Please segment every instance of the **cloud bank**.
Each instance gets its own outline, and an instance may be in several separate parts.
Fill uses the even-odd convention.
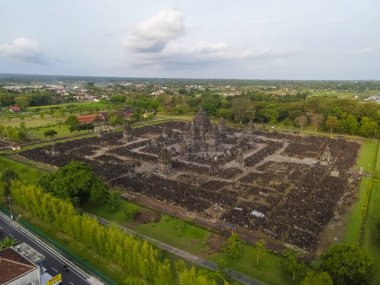
[[[0,45],[0,57],[6,58],[17,61],[21,62],[38,63],[45,63],[45,55],[38,42],[33,40],[22,37],[19,38],[15,39],[12,43]]]
[[[162,51],[169,42],[182,36],[185,34],[184,17],[182,13],[176,10],[160,10],[156,15],[139,24],[137,28],[129,35],[124,42],[124,46],[136,53],[157,53]]]
[[[160,10],[156,15],[155,15],[140,23],[135,30],[126,37],[123,43],[124,47],[133,55],[135,65],[147,66],[152,65],[164,67],[173,67],[173,65],[207,65],[225,62],[234,62],[249,59],[264,59],[287,56],[294,54],[295,50],[268,47],[254,50],[232,46],[224,41],[218,42],[201,41],[190,44],[180,44],[178,40],[189,33],[184,23],[184,16],[180,11],[171,9]]]

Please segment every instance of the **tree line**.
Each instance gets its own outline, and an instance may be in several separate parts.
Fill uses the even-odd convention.
[[[126,234],[122,230],[115,226],[106,227],[102,225],[94,218],[79,214],[70,201],[55,197],[51,194],[46,192],[38,186],[30,184],[24,184],[18,181],[13,181],[11,189],[11,194],[15,203],[33,216],[39,219],[51,227],[55,232],[59,232],[67,235],[79,242],[87,249],[94,251],[108,260],[121,268],[125,277],[124,284],[178,284],[182,285],[199,284],[207,284],[216,285],[218,284],[214,276],[210,273],[192,268],[188,268],[181,263],[174,263],[164,256],[162,252],[147,242]],[[224,285],[228,282],[223,281]]]
[[[155,96],[116,95],[111,98],[111,102],[134,107],[136,112],[156,112],[161,111],[175,115],[193,113],[201,107],[211,116],[222,118],[241,124],[246,123],[251,120],[257,123],[282,124],[288,127],[297,127],[302,129],[306,126],[311,126],[315,131],[320,130],[337,133],[380,138],[380,116],[380,105],[373,102],[362,102],[353,98],[323,97],[311,97],[311,92],[301,90],[292,95],[274,95],[267,92],[257,91],[245,91],[241,96],[225,97],[217,92],[207,88],[195,94],[183,92],[175,94],[162,94]]]

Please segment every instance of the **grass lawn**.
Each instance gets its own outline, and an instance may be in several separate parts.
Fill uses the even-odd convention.
[[[93,133],[86,130],[81,131],[77,132],[70,132],[69,127],[68,125],[63,124],[59,126],[51,126],[35,128],[27,130],[27,134],[29,138],[35,140],[39,140],[50,139],[50,137],[45,137],[44,135],[45,131],[50,130],[54,130],[58,133],[53,137],[56,138],[74,136],[78,134],[82,134]]]
[[[361,180],[358,195],[357,201],[352,211],[348,220],[346,231],[342,242],[349,244],[357,244],[359,236],[361,226],[361,222],[363,217],[366,200],[371,180],[371,177],[363,177]],[[375,164],[377,164],[376,158],[377,142],[373,141],[365,141],[362,145],[360,151],[357,162],[357,168],[362,167],[366,172],[370,173],[373,171]]]
[[[55,123],[58,119],[54,118],[50,115],[46,115],[42,118],[38,115],[32,115],[28,114],[23,117],[19,116],[13,118],[9,117],[6,119],[1,117],[0,124],[6,126],[19,127],[22,122],[26,123],[25,124],[25,127],[28,128],[42,126],[49,124]]]
[[[377,142],[375,141],[365,141],[362,146],[360,151],[359,156],[357,163],[358,167],[363,167],[363,169],[367,172],[372,172],[374,167],[374,165],[376,162],[376,156]]]
[[[107,102],[71,102],[73,103],[68,103],[52,105],[43,106],[29,107],[28,110],[29,111],[44,110],[42,111],[52,110],[56,110],[60,109],[65,110],[79,108],[88,108],[92,109],[92,108],[101,110],[112,107],[112,104],[111,104]]]
[[[0,171],[8,167],[16,172],[21,180],[26,182],[29,183],[37,183],[40,178],[46,172],[44,172],[33,167],[31,167],[22,163],[20,163],[4,157],[5,156],[0,156]]]
[[[380,284],[380,241],[377,236],[376,229],[376,225],[380,220],[380,180],[374,178],[373,185],[371,193],[371,197],[369,202],[366,222],[366,226],[364,234],[364,239],[363,246],[370,254],[374,260],[375,264],[378,266],[375,277],[372,283],[373,285]]]
[[[352,245],[356,245],[358,241],[361,225],[366,198],[371,178],[369,177],[364,177],[361,179],[360,186],[357,201],[352,211],[348,220],[347,225],[346,231],[342,241],[340,242]]]
[[[176,225],[181,221],[179,220],[167,215],[161,215],[161,220],[157,223],[141,224],[133,227],[136,231],[140,233],[151,237],[187,251],[196,255],[202,255],[209,249],[207,243],[210,233],[209,231],[186,222],[180,227],[179,236],[177,230]]]
[[[243,245],[241,247],[242,255],[237,258],[230,258],[224,253],[217,253],[212,255],[210,259],[216,262],[221,258],[226,261],[226,267],[230,268],[237,271],[241,272],[247,275],[255,278],[266,283],[275,285],[279,284],[283,285],[290,284],[299,284],[296,281],[292,282],[291,277],[286,275],[282,270],[282,264],[281,266],[282,257],[276,255],[271,253],[264,255],[260,260],[258,265],[256,265],[256,257],[253,246]]]
[[[372,284],[380,284],[380,243],[376,233],[376,225],[380,220],[380,180],[376,178],[380,173],[380,152],[378,152],[376,158],[377,142],[373,141],[367,141],[362,145],[357,164],[358,167],[362,167],[366,172],[370,173],[374,172],[375,178],[372,180],[372,177],[363,177],[361,181],[357,202],[351,214],[348,222],[345,236],[342,242],[349,244],[357,244],[359,236],[361,224],[363,217],[368,191],[370,191],[366,220],[364,231],[363,247],[371,256],[377,266],[376,270],[376,274]],[[372,181],[372,185],[370,190],[369,188],[371,184],[371,179]]]
[[[86,211],[90,213],[111,221],[115,222],[121,225],[125,226],[133,221],[133,215],[142,209],[142,207],[133,203],[127,201],[123,199],[120,199],[120,205],[118,209],[112,210],[110,208],[106,203],[98,203],[89,201],[82,205],[82,208]]]

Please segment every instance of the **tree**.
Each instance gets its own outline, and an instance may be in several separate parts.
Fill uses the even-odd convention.
[[[328,129],[329,127],[330,132],[331,134],[336,127],[337,127],[338,121],[337,117],[335,116],[328,116],[325,122],[325,125]]]
[[[217,261],[217,267],[216,274],[221,280],[225,280],[227,277],[226,270],[225,272],[226,267],[226,263],[224,259],[223,258],[219,258]]]
[[[15,239],[8,236],[4,238],[5,239],[0,240],[0,250],[13,246],[15,246],[17,242]]]
[[[77,130],[79,125],[80,125],[79,120],[75,115],[70,115],[70,117],[69,115],[65,121],[65,125],[66,123],[69,127],[70,132],[74,132],[72,131]]]
[[[241,255],[240,246],[241,241],[240,240],[237,233],[235,232],[231,234],[232,235],[228,238],[227,243],[225,249],[224,249],[228,256],[235,258]]]
[[[123,125],[124,121],[124,116],[115,113],[110,115],[109,121],[112,127],[113,126],[119,126]]]
[[[119,191],[115,191],[117,192],[110,192],[107,198],[107,202],[113,212],[115,210],[120,206],[120,195]]]
[[[262,256],[266,254],[267,250],[266,249],[266,244],[264,240],[260,240],[255,243],[255,248],[254,248],[256,256],[256,262],[257,266],[259,264],[259,260]]]
[[[185,227],[186,223],[181,219],[177,219],[175,223],[175,227],[177,232],[177,237],[179,238],[182,231]]]
[[[25,95],[23,95],[15,97],[15,102],[21,109],[25,109],[25,108],[29,107],[30,103],[30,97]]]
[[[361,285],[370,284],[374,274],[374,265],[373,261],[366,251],[357,246],[353,246],[342,244],[335,244],[328,249],[321,257],[321,269],[330,275],[335,285],[363,284]]]
[[[232,102],[232,110],[233,116],[235,121],[239,122],[241,124],[245,121],[253,120],[255,115],[255,110],[253,104],[249,98],[240,96]]]
[[[75,205],[88,201],[89,199],[95,201],[105,201],[109,196],[108,186],[97,176],[93,172],[84,162],[72,161],[54,173],[43,176],[39,184],[48,191],[61,198],[69,198]]]
[[[263,110],[262,108],[261,114],[262,116],[267,122],[272,123],[276,123],[278,119],[280,113],[276,105],[272,104],[268,104]]]
[[[4,197],[8,197],[9,194],[10,196],[10,192],[11,182],[20,178],[18,177],[17,173],[14,170],[7,168],[3,170],[3,171],[1,174],[1,181],[3,188],[3,193]]]
[[[51,129],[49,130],[48,130],[44,132],[44,136],[46,137],[50,136],[48,137],[53,138],[56,134],[57,136],[57,132],[55,130]]]
[[[313,272],[308,272],[305,277],[301,282],[300,285],[333,285],[333,282],[329,274],[326,272],[317,273]]]
[[[361,122],[359,132],[362,135],[366,137],[370,137],[375,136],[377,129],[377,123],[372,119],[364,116],[364,117],[361,118]]]
[[[286,273],[290,274],[292,276],[292,280],[294,281],[296,277],[300,275],[304,270],[304,264],[297,259],[297,254],[296,252],[292,250],[286,249],[283,253],[284,258],[283,263],[283,269],[284,269]]]
[[[318,132],[317,131],[319,127],[323,122],[324,120],[324,116],[322,114],[314,113],[311,116],[311,124],[312,124],[314,128],[314,132]]]
[[[300,127],[301,131],[302,131],[304,126],[307,124],[308,120],[306,116],[305,115],[301,115],[297,117],[294,120],[296,125]]]

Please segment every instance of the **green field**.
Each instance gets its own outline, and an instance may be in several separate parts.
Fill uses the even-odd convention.
[[[371,283],[374,285],[380,284],[380,240],[377,235],[376,230],[376,224],[380,222],[380,180],[374,179],[371,193],[371,197],[369,202],[366,223],[366,227],[364,233],[364,237],[363,246],[370,254],[374,260],[376,265],[378,266],[376,274],[373,282]]]
[[[347,227],[343,238],[340,242],[352,245],[357,245],[361,228],[363,216],[364,212],[363,212],[370,183],[371,177],[365,177],[361,179],[360,186],[356,203],[351,213],[347,223]]]
[[[179,232],[179,236],[176,228],[176,224],[179,220],[167,215],[162,215],[160,221],[156,223],[141,224],[133,227],[136,231],[142,234],[153,237],[158,240],[162,241],[176,247],[180,248],[189,252],[196,255],[202,255],[206,254],[209,250],[207,243],[208,239],[210,235],[210,232],[202,228],[196,226],[190,223],[185,222],[181,227]]]
[[[22,163],[16,162],[7,158],[3,157],[5,156],[0,156],[0,174],[3,169],[8,168],[9,168],[15,171],[18,175],[20,179],[20,180],[24,181],[28,183],[37,183],[42,175],[45,173],[33,167],[31,167]]]
[[[377,142],[373,141],[365,141],[360,151],[358,161],[357,163],[358,167],[363,167],[363,169],[367,172],[371,173],[373,170],[376,162],[376,166],[378,163],[376,159]]]
[[[109,206],[105,203],[98,203],[89,201],[82,205],[82,208],[86,211],[103,218],[117,223],[123,226],[125,226],[133,221],[133,215],[142,209],[142,207],[133,203],[127,201],[120,198],[120,204],[118,208],[112,211]]]
[[[111,104],[107,102],[74,102],[72,103],[68,103],[53,105],[44,106],[30,107],[27,110],[31,112],[48,111],[56,111],[61,109],[62,110],[68,111],[73,110],[86,111],[95,111],[104,110],[112,107],[112,104]]]
[[[54,125],[54,126],[41,127],[27,130],[27,134],[29,139],[35,140],[39,140],[50,139],[50,137],[46,137],[44,136],[44,132],[48,130],[54,130],[58,133],[53,137],[56,138],[68,137],[80,134],[89,134],[93,132],[86,130],[85,130],[73,132],[70,132],[69,127],[63,124],[59,126]]]
[[[363,168],[367,174],[361,181],[357,201],[348,220],[347,227],[344,238],[342,242],[349,244],[356,244],[360,243],[360,233],[363,221],[365,218],[364,225],[363,238],[362,245],[372,257],[376,265],[380,266],[380,242],[376,234],[376,223],[380,222],[380,180],[376,177],[380,172],[380,152],[377,153],[378,143],[374,141],[366,141],[362,146],[359,156],[357,166]],[[374,285],[380,284],[380,269],[378,266],[375,277],[372,283]],[[371,177],[373,173],[375,176]]]
[[[55,123],[58,119],[50,115],[44,115],[42,119],[39,115],[34,115],[28,114],[28,115],[21,116],[23,115],[18,115],[14,117],[1,118],[1,122],[0,124],[6,126],[19,127],[21,123],[25,123],[25,128],[30,128],[42,126],[46,126],[46,125]]]
[[[210,259],[216,262],[221,258],[226,261],[227,267],[253,277],[268,284],[280,284],[284,285],[291,284],[299,284],[298,280],[292,282],[290,277],[285,274],[282,269],[282,263],[283,258],[273,253],[269,253],[263,256],[260,260],[259,264],[256,266],[256,258],[253,246],[243,245],[241,247],[242,254],[238,259],[233,258],[229,258],[225,253],[218,253],[211,256],[210,255]]]

